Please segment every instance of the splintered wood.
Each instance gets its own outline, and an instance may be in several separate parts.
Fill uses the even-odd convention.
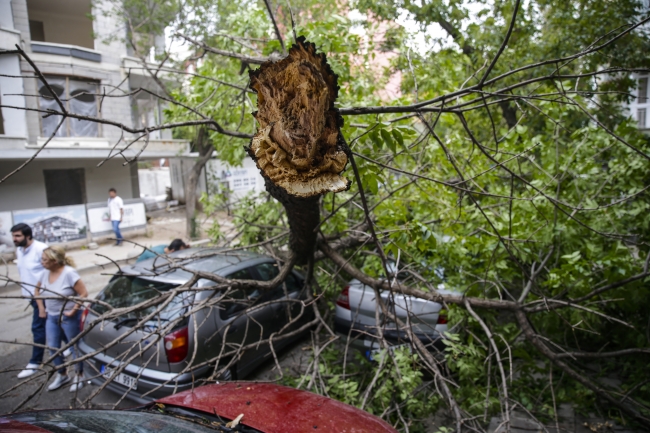
[[[282,188],[289,194],[296,197],[313,197],[329,192],[339,192],[349,188],[349,181],[340,176],[347,162],[347,157],[343,150],[339,129],[343,121],[334,105],[338,92],[337,77],[331,69],[323,53],[316,54],[316,47],[301,36],[290,50],[287,57],[277,62],[266,62],[257,70],[251,72],[251,88],[257,92],[259,110],[253,114],[259,124],[258,130],[251,142],[249,152],[264,176],[274,184]]]

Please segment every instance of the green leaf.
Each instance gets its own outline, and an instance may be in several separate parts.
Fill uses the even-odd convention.
[[[391,151],[392,153],[396,153],[396,144],[392,136],[389,132],[384,129],[381,129],[380,134],[381,132],[381,136],[388,147]]]
[[[375,129],[368,134],[374,146],[373,146],[376,151],[380,151],[383,147],[383,143],[380,137],[379,136],[379,132]]]
[[[391,132],[396,141],[397,141],[402,148],[405,148],[403,135],[402,134],[398,129],[393,129]]]

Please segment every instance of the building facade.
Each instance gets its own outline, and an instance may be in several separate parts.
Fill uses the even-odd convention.
[[[639,129],[646,132],[650,132],[650,119],[648,119],[648,115],[650,112],[650,107],[648,90],[649,78],[647,75],[634,75],[637,82],[637,87],[634,93],[634,98],[628,106],[631,117],[637,121]]]
[[[126,26],[118,19],[102,10],[102,3],[89,0],[0,0],[0,50],[14,50],[16,45],[21,47],[48,80],[50,88],[37,78],[31,65],[17,54],[0,55],[0,179],[11,173],[40,150],[38,157],[0,184],[0,212],[101,202],[106,200],[108,188],[115,187],[122,199],[140,198],[137,163],[126,161],[138,155],[146,140],[137,141],[124,151],[126,145],[136,138],[124,133],[118,126],[68,118],[57,128],[62,119],[58,116],[44,116],[36,110],[57,109],[58,104],[51,92],[56,94],[70,112],[110,120],[131,127],[145,127],[162,123],[162,108],[158,99],[143,93],[133,94],[133,89],[144,88],[159,92],[157,85],[139,59],[132,57],[126,42]],[[150,134],[146,148],[138,157],[139,161],[174,157],[188,152],[189,144],[185,141],[171,139],[171,131],[155,131]],[[52,140],[41,150],[47,139],[53,134]]]

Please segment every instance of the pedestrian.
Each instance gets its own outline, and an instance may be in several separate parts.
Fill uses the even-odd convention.
[[[40,318],[46,318],[46,331],[47,343],[55,368],[63,364],[63,356],[59,355],[53,356],[60,350],[63,334],[70,342],[81,333],[80,323],[82,302],[68,299],[72,297],[87,298],[88,294],[87,290],[77,271],[73,268],[74,262],[65,252],[62,248],[53,246],[45,249],[42,254],[42,264],[45,269],[35,289],[35,297],[42,296],[47,299],[37,299]],[[54,380],[48,387],[48,391],[53,391],[71,381],[65,369],[60,369]],[[75,392],[83,387],[83,362],[79,362],[74,365],[76,372],[70,391]],[[77,359],[79,354],[76,342],[72,347],[72,360]]]
[[[135,263],[165,254],[168,254],[189,248],[191,247],[181,239],[176,238],[168,246],[164,245],[160,245],[154,246],[146,250],[140,255]]]
[[[116,240],[116,246],[121,246],[123,239],[120,231],[119,226],[123,219],[124,209],[123,200],[118,196],[115,188],[109,188],[109,198],[107,202],[112,228],[115,234]]]
[[[42,252],[48,247],[45,243],[33,239],[31,227],[23,222],[12,226],[11,231],[14,245],[17,247],[16,252],[18,269],[21,282],[21,291],[24,298],[28,299],[33,311],[31,328],[33,336],[33,341],[32,356],[26,367],[16,376],[21,379],[26,378],[32,375],[36,372],[43,360],[44,352],[44,347],[46,343],[46,334],[45,319],[40,317],[37,303],[34,298],[34,289],[40,279],[44,269],[41,263]]]

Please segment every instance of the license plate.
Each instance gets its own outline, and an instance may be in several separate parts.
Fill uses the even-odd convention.
[[[135,390],[137,389],[138,381],[137,379],[128,375],[121,373],[115,375],[115,371],[109,367],[102,365],[100,371],[103,377],[121,385],[125,386],[130,389]]]

